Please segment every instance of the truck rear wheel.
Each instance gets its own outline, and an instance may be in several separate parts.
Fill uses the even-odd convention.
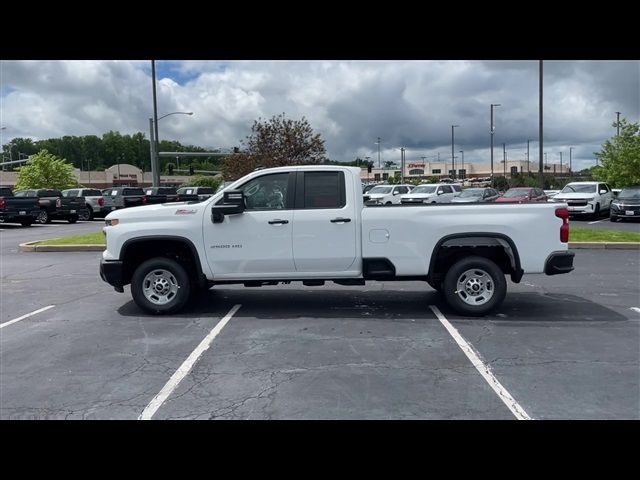
[[[494,262],[484,257],[471,256],[462,259],[451,266],[446,275],[443,286],[443,293],[447,302],[456,312],[468,316],[482,316],[502,304],[506,294],[506,281],[504,273]]]
[[[37,222],[41,224],[46,224],[51,223],[51,219],[50,218],[47,210],[43,208],[42,208],[39,213],[37,217]]]
[[[164,257],[156,257],[142,263],[134,272],[131,282],[131,293],[136,304],[145,311],[156,314],[174,313],[183,308],[190,295],[190,280],[187,272],[177,261]]]

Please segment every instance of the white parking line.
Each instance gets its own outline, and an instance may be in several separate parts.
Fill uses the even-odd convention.
[[[475,367],[503,402],[510,410],[518,420],[530,420],[532,419],[504,387],[496,378],[491,371],[489,366],[483,363],[472,347],[448,321],[436,306],[430,305],[431,309]]]
[[[45,307],[44,307],[30,313],[24,315],[15,319],[8,321],[4,323],[0,324],[0,329],[22,320],[24,319],[53,308],[56,305],[50,305]]]
[[[599,220],[590,222],[587,223],[591,225],[592,224],[598,223],[609,219],[606,218],[604,219]]]
[[[210,347],[211,343],[241,306],[241,304],[236,304],[218,323],[189,356],[172,376],[162,389],[151,401],[139,416],[137,420],[150,420],[156,412],[169,396],[177,387],[182,380],[190,371],[201,355]]]

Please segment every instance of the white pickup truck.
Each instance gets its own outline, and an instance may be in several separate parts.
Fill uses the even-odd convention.
[[[568,213],[566,205],[546,203],[524,204],[443,204],[407,206],[400,205],[363,207],[360,168],[334,166],[301,166],[258,170],[236,181],[226,189],[199,203],[158,204],[115,211],[106,217],[106,246],[100,266],[100,276],[120,293],[129,283],[134,301],[144,310],[154,313],[175,313],[187,303],[192,293],[215,285],[238,284],[254,287],[299,281],[308,286],[322,285],[328,281],[343,285],[364,285],[367,280],[392,281],[424,281],[442,294],[451,307],[463,315],[483,315],[501,304],[506,294],[506,274],[517,284],[525,273],[562,274],[573,270],[573,253],[568,251]]]

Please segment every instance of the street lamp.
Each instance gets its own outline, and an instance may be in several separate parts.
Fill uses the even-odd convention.
[[[569,172],[570,177],[572,173],[572,151],[574,148],[575,147],[570,147],[570,157]]]
[[[455,179],[456,175],[455,174],[455,167],[454,160],[455,162],[454,147],[454,128],[459,127],[459,125],[452,125],[451,128],[451,154],[452,162],[453,178],[451,179]]]
[[[507,144],[503,143],[503,157],[504,167],[503,172],[504,170],[504,176],[506,180],[506,168],[507,164],[506,153],[506,145]]]
[[[159,142],[157,136],[153,133],[158,131],[157,126],[152,117],[149,118],[150,132],[150,150],[152,173],[152,186],[158,187],[160,182],[159,163],[158,151],[159,149]],[[158,118],[158,121],[171,115],[181,114],[184,115],[193,115],[193,112],[183,112],[179,111],[177,112],[172,112],[164,115]]]
[[[530,141],[528,138],[527,143],[527,159],[528,169],[528,173],[530,173]]]
[[[494,143],[494,131],[495,133],[494,118],[493,111],[494,107],[498,107],[502,104],[491,104],[490,111],[491,112],[490,117],[490,127],[491,149],[491,182],[493,187],[494,168],[493,163],[494,155],[493,151]]]
[[[466,177],[466,173],[464,169],[464,151],[462,150],[459,151],[461,154],[462,167],[461,169],[463,173],[461,179],[465,180],[463,179]]]
[[[377,137],[377,142],[375,142],[378,146],[378,168],[382,168],[381,167],[380,161],[381,163],[380,154],[380,150],[381,138],[379,137]]]

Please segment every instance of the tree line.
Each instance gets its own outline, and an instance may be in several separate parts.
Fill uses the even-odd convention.
[[[133,165],[145,171],[151,171],[150,158],[150,142],[141,131],[131,135],[124,135],[117,131],[109,131],[100,137],[95,135],[75,136],[64,136],[60,138],[51,138],[35,141],[29,138],[15,138],[3,146],[3,161],[23,159],[44,150],[60,158],[64,159],[74,167],[83,170],[102,170],[119,163],[125,163]],[[184,157],[180,159],[180,168],[191,166],[196,170],[220,170],[223,161],[216,157],[200,157],[194,158]],[[193,152],[204,152],[209,150],[198,146],[190,145],[184,145],[177,141],[163,140],[160,143],[160,151]],[[169,164],[175,165],[175,159],[160,156],[160,169],[165,173]],[[7,165],[8,170],[16,170],[20,164]]]

